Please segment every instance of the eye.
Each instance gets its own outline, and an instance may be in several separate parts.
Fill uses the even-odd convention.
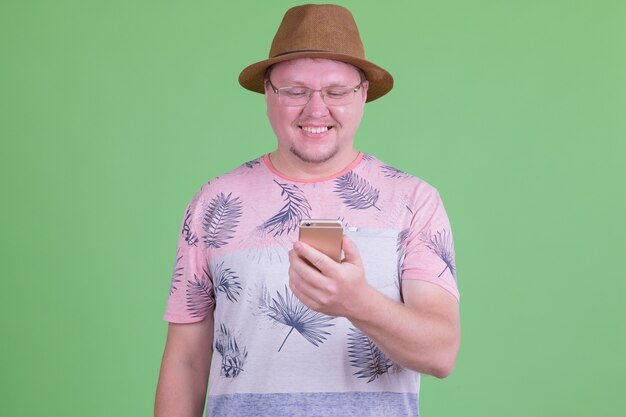
[[[291,87],[287,88],[281,89],[281,93],[288,97],[293,98],[299,98],[304,97],[308,95],[309,89],[305,87]]]
[[[325,91],[325,95],[330,98],[342,98],[349,94],[352,90],[353,89],[341,88],[331,88]]]

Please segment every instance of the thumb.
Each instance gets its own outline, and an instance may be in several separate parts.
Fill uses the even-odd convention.
[[[362,266],[362,260],[358,248],[354,242],[349,238],[345,234],[343,237],[342,248],[344,252],[344,258],[342,262],[346,263],[350,263],[358,266]]]

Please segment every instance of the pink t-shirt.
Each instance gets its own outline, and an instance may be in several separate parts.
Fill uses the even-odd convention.
[[[401,302],[401,280],[425,280],[442,287],[458,298],[452,236],[447,216],[438,192],[424,181],[389,166],[369,155],[361,154],[349,167],[336,175],[316,181],[299,181],[284,177],[273,168],[267,154],[205,184],[192,200],[185,212],[165,317],[168,322],[187,323],[199,321],[213,313],[215,335],[206,415],[253,415],[268,406],[268,415],[308,416],[289,404],[309,404],[308,411],[323,415],[362,415],[364,403],[377,415],[401,416],[417,415],[419,375],[392,362],[362,333],[345,318],[327,316],[308,309],[289,291],[287,254],[297,237],[300,220],[308,218],[341,219],[345,232],[359,248],[368,281],[388,297]]]

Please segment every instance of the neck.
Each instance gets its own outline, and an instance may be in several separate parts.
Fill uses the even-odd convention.
[[[341,172],[349,166],[361,154],[356,149],[352,149],[341,157],[334,157],[329,160],[322,163],[313,163],[305,162],[295,158],[285,158],[278,150],[269,154],[269,158],[273,168],[286,177],[298,180],[315,180],[330,177]]]

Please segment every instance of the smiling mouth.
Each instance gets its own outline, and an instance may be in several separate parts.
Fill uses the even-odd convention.
[[[302,130],[308,133],[315,134],[319,134],[324,133],[333,128],[333,126],[314,127],[304,126],[299,126]]]

